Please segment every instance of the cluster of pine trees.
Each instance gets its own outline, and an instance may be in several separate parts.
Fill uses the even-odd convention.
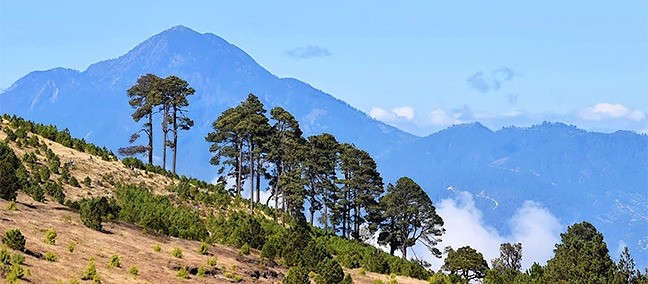
[[[141,129],[130,137],[130,143],[134,143],[140,136],[142,132],[146,134],[149,142],[145,145],[136,145],[120,148],[119,153],[126,156],[141,154],[147,155],[149,164],[153,164],[153,137],[154,115],[159,112],[161,117],[162,147],[162,168],[166,169],[167,148],[173,149],[172,162],[172,171],[175,175],[176,169],[177,148],[178,134],[178,130],[189,130],[195,122],[186,116],[186,108],[189,104],[188,97],[196,92],[186,81],[176,76],[170,76],[165,78],[161,78],[152,74],[146,74],[138,79],[137,84],[131,87],[127,92],[130,106],[136,110],[131,116],[136,122],[145,119]],[[169,140],[169,131],[173,137]]]
[[[366,152],[348,143],[341,143],[332,135],[326,133],[304,137],[297,120],[292,114],[280,107],[273,108],[267,117],[263,103],[255,95],[251,94],[237,106],[226,110],[213,122],[213,132],[208,133],[205,138],[210,144],[211,164],[218,166],[223,181],[234,180],[233,194],[241,196],[245,182],[249,184],[250,214],[254,213],[255,204],[260,203],[261,189],[267,185],[272,194],[264,203],[274,200],[274,207],[294,217],[307,216],[309,224],[314,225],[316,215],[323,229],[338,233],[342,236],[359,240],[365,238],[380,230],[379,242],[389,246],[392,254],[398,249],[407,258],[407,249],[417,242],[425,243],[435,255],[440,255],[440,251],[435,247],[443,231],[443,221],[426,193],[411,179],[404,177],[394,185],[388,185],[386,195],[382,178],[372,157]],[[139,78],[136,84],[128,90],[129,103],[136,111],[131,115],[136,122],[145,119],[141,130],[130,138],[133,143],[142,131],[148,138],[148,145],[131,146],[120,149],[120,153],[125,155],[144,154],[148,155],[148,163],[152,164],[154,114],[161,113],[163,142],[162,169],[166,162],[166,146],[173,148],[172,170],[175,174],[178,130],[188,130],[194,122],[185,115],[185,109],[189,104],[187,97],[195,92],[183,79],[173,76],[162,79],[150,73]],[[173,139],[168,141],[167,131],[172,131]]]
[[[368,153],[351,144],[338,142],[333,135],[325,133],[304,138],[298,122],[292,114],[280,107],[273,108],[268,119],[263,105],[255,95],[251,94],[240,105],[226,110],[213,123],[213,131],[206,136],[206,140],[211,143],[210,151],[214,154],[210,162],[220,167],[219,172],[224,174],[224,179],[234,180],[233,193],[241,195],[244,181],[249,183],[250,213],[254,213],[255,203],[264,202],[259,198],[263,182],[268,185],[271,194],[266,203],[274,198],[274,206],[293,216],[307,218],[309,225],[316,225],[315,218],[318,214],[322,229],[337,233],[344,237],[359,240],[369,238],[377,229],[381,231],[379,241],[391,248],[392,255],[397,248],[407,258],[407,248],[411,247],[418,241],[425,243],[434,253],[440,255],[440,251],[434,247],[443,231],[443,222],[427,194],[410,178],[403,177],[394,185],[389,184],[385,195],[384,185],[375,161]]]

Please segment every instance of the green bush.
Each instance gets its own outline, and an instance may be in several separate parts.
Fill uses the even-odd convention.
[[[17,175],[17,169],[22,168],[22,165],[20,161],[16,156],[13,150],[4,142],[0,142],[0,198],[7,200],[15,200],[17,195],[17,191],[20,186],[19,179]]]
[[[347,275],[346,273],[341,283],[340,281],[340,284],[353,284],[353,280],[350,274],[347,273]]]
[[[181,206],[175,207],[168,197],[164,196],[154,195],[147,189],[143,187],[131,186],[122,186],[117,189],[116,194],[117,201],[121,207],[119,218],[124,221],[137,224],[161,234],[173,236],[191,240],[204,240],[207,236],[207,230],[203,221],[198,212],[192,208]]]
[[[196,276],[201,277],[205,277],[206,273],[206,269],[202,266],[199,266],[197,270]]]
[[[177,271],[176,276],[185,279],[189,279],[189,273],[185,267],[182,267],[181,269]]]
[[[17,207],[15,201],[11,200],[13,201],[10,201],[6,204],[5,209],[5,210],[9,211],[13,211],[17,210]]]
[[[74,178],[73,176],[69,178],[68,182],[71,186],[76,187],[80,187],[80,185],[78,181],[75,177]]]
[[[302,267],[298,266],[297,267],[293,267],[288,270],[287,274],[283,280],[283,284],[310,284],[310,281],[308,275],[308,271]]]
[[[67,247],[69,252],[71,253],[74,252],[75,248],[75,243],[71,243],[73,242],[69,243]]]
[[[103,197],[99,198],[96,197],[91,199],[84,199],[80,201],[79,210],[80,217],[84,225],[90,228],[98,231],[102,231],[102,221],[112,220],[115,216],[119,214],[120,210],[119,206],[112,200],[109,202],[107,198]]]
[[[121,267],[120,260],[119,256],[115,254],[116,255],[112,255],[109,259],[108,265],[112,267]]]
[[[201,242],[200,247],[199,245],[198,251],[201,255],[205,255],[209,254],[209,249],[208,245],[204,242]]]
[[[215,256],[208,258],[207,264],[212,267],[215,267],[217,264],[217,257]]]
[[[362,265],[366,270],[382,274],[386,274],[389,270],[388,263],[383,254],[377,249],[370,249],[365,252],[364,258],[364,262]]]
[[[26,193],[35,201],[39,202],[43,202],[45,198],[44,193],[44,191],[40,185],[36,184],[32,184],[31,186],[26,189]]]
[[[58,259],[57,255],[52,252],[46,252],[44,255],[44,259],[51,262],[56,262]]]
[[[18,283],[18,280],[23,278],[25,275],[25,271],[22,267],[21,265],[16,264],[12,264],[9,269],[9,271],[6,275],[6,282],[9,283]]]
[[[276,238],[275,237],[271,237],[262,247],[260,256],[263,258],[272,259],[274,259],[277,255],[281,246],[279,244],[280,241]]]
[[[157,244],[153,245],[153,249],[155,252],[159,252],[161,251],[161,247],[160,244],[155,243]]]
[[[90,186],[91,188],[91,181],[90,177],[86,176],[83,181],[84,186],[89,188]]]
[[[45,233],[45,237],[44,242],[47,244],[53,245],[56,243],[57,231],[52,228],[48,228]]]
[[[171,252],[171,255],[177,258],[183,258],[183,254],[182,250],[178,247],[176,245],[176,248],[175,246]]]
[[[10,257],[10,263],[13,264],[17,264],[21,265],[23,264],[25,260],[25,256],[23,254],[19,253],[12,253]]]
[[[50,181],[46,181],[44,186],[45,188],[45,193],[52,197],[52,198],[60,204],[64,204],[65,199],[65,195],[62,190],[62,186],[58,183],[57,183]]]
[[[324,260],[320,261],[317,267],[317,273],[324,278],[325,282],[323,283],[337,283],[341,282],[344,278],[344,274],[342,269],[338,262],[333,259],[329,258],[325,258]]]
[[[6,229],[4,238],[2,239],[2,243],[6,245],[10,248],[15,250],[24,251],[25,249],[25,238],[21,231],[17,229],[12,229],[14,230],[7,230]]]
[[[241,247],[240,252],[243,255],[249,255],[250,253],[250,246],[246,243]]]
[[[128,273],[129,273],[134,276],[135,276],[135,277],[139,275],[139,272],[137,266],[134,265],[132,266],[128,269]]]
[[[84,280],[93,280],[98,279],[98,274],[97,272],[95,263],[93,258],[91,258],[88,264],[85,269],[81,279]]]

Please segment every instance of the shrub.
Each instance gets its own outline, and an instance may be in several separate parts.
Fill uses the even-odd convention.
[[[157,243],[153,245],[153,249],[155,252],[159,252],[161,251],[161,247],[159,243],[158,245]]]
[[[18,279],[23,279],[24,275],[25,277],[25,272],[21,265],[16,264],[12,264],[9,269],[9,271],[6,275],[6,282],[9,283],[18,283]]]
[[[176,276],[177,276],[184,279],[189,279],[189,273],[185,267],[182,267],[181,269],[177,271]]]
[[[138,268],[134,265],[132,266],[128,269],[128,273],[129,273],[134,276],[135,276],[135,277],[139,275],[139,273]]]
[[[78,181],[75,177],[74,178],[73,176],[69,178],[68,182],[71,186],[76,187],[80,187],[80,185]]]
[[[7,230],[6,229],[4,238],[2,239],[2,243],[6,245],[10,248],[15,250],[24,251],[25,249],[25,240],[24,236],[21,232],[21,231],[17,229],[12,229],[14,230]]]
[[[56,262],[58,259],[57,255],[52,252],[46,252],[44,255],[44,259],[51,262]]]
[[[366,270],[377,273],[384,274],[389,270],[388,262],[379,250],[371,248],[367,250],[364,256],[364,261],[363,266]]]
[[[56,241],[57,233],[53,228],[48,228],[45,233],[45,237],[44,242],[47,244],[54,245]]]
[[[80,205],[79,213],[82,221],[84,225],[90,228],[99,231],[102,229],[101,221],[108,220],[115,218],[113,217],[119,214],[118,213],[120,209],[114,201],[109,202],[105,196],[100,198],[84,199],[80,201]]]
[[[69,243],[67,247],[69,252],[72,252],[70,253],[74,252],[75,248],[75,243],[71,243],[73,242]]]
[[[177,258],[183,258],[183,254],[181,249],[180,248],[176,246],[176,248],[175,246],[171,252],[171,255]]]
[[[44,191],[41,186],[40,186],[37,184],[32,184],[31,186],[27,188],[26,193],[35,201],[39,202],[43,202],[44,200]]]
[[[347,273],[348,274],[345,274],[344,278],[340,284],[353,284],[353,281],[351,275]]]
[[[115,254],[116,255],[112,255],[109,259],[108,265],[112,267],[120,267],[120,260],[119,256]]]
[[[335,259],[327,258],[319,262],[317,266],[317,271],[320,276],[325,280],[324,283],[338,283],[342,281],[344,277],[344,274],[341,267]]]
[[[89,262],[84,271],[83,275],[81,279],[84,280],[93,280],[98,279],[98,275],[94,261],[94,260],[92,257]]]
[[[283,284],[310,284],[310,281],[308,276],[308,272],[303,268],[299,266],[295,267],[293,267],[288,270],[287,274],[283,280]]]
[[[13,264],[20,264],[20,265],[24,263],[25,259],[24,255],[23,255],[20,253],[12,253],[10,257],[10,263]]]
[[[6,204],[5,209],[5,210],[9,211],[13,211],[17,210],[17,207],[15,201],[11,200],[13,201],[10,201]]]
[[[86,176],[83,181],[84,186],[89,188],[90,186],[91,188],[91,181],[90,177]]]
[[[243,255],[249,255],[250,253],[250,246],[246,243],[241,247],[240,252]]]
[[[203,255],[207,255],[209,252],[209,248],[207,244],[203,242],[202,241],[198,249],[198,252]]]
[[[0,198],[7,200],[15,200],[20,185],[17,174],[17,169],[22,167],[20,160],[16,156],[14,152],[8,145],[3,142],[0,142]]]
[[[212,267],[216,267],[217,263],[217,257],[215,256],[208,258],[207,264]]]
[[[196,276],[197,275],[199,277],[205,277],[206,273],[206,269],[202,266],[199,266],[197,270]]]
[[[65,194],[63,193],[61,185],[57,183],[50,181],[46,181],[45,184],[45,193],[46,193],[50,196],[56,201],[60,204],[64,204],[65,198]]]

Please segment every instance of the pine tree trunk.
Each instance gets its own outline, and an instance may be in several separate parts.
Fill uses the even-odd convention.
[[[237,195],[241,196],[241,188],[242,176],[243,166],[242,168],[243,160],[243,142],[241,138],[239,141],[239,148],[238,167],[236,185]]]
[[[149,126],[148,145],[149,149],[148,150],[148,163],[149,165],[153,165],[153,116],[152,109],[150,114],[149,112]]]
[[[164,105],[166,106],[163,106],[163,115],[162,119],[163,119],[162,123],[163,139],[163,152],[162,159],[163,157],[162,165],[162,169],[165,170],[166,168],[166,142],[168,131],[168,106]]]
[[[261,168],[261,163],[260,159],[257,159],[257,163],[256,182],[256,202],[258,203],[262,202],[260,200],[260,185],[261,173],[259,170],[260,166]]]
[[[254,146],[252,141],[252,137],[250,137],[249,144],[249,159],[250,173],[249,171],[250,177],[250,214],[254,214],[254,163],[253,156]]]
[[[178,140],[177,133],[178,129],[177,122],[177,109],[175,105],[173,108],[173,154],[172,167],[172,171],[175,175],[176,171],[176,167],[177,149],[177,138]]]

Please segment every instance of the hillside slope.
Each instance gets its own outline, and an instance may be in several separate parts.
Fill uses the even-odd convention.
[[[24,265],[31,273],[25,277],[30,283],[54,283],[60,280],[64,283],[81,278],[90,260],[94,261],[102,283],[174,283],[178,282],[203,283],[276,283],[285,276],[287,268],[274,262],[261,261],[258,250],[254,250],[247,256],[239,254],[240,249],[218,244],[208,245],[207,255],[198,252],[201,242],[160,235],[150,232],[139,226],[118,221],[104,222],[102,231],[95,231],[85,226],[77,213],[70,208],[57,203],[48,196],[44,202],[36,202],[24,192],[20,192],[15,203],[16,210],[9,210],[9,202],[0,199],[0,232],[18,228],[26,238],[26,249]],[[178,183],[177,179],[150,172],[141,172],[127,167],[120,161],[106,161],[97,156],[70,148],[35,134],[28,134],[28,137],[35,137],[55,153],[63,163],[71,163],[69,176],[81,181],[89,176],[92,185],[76,187],[66,183],[62,184],[66,200],[71,201],[100,196],[112,197],[118,184],[143,184],[157,194],[173,196],[166,188]],[[357,269],[344,269],[353,276],[354,283],[371,283],[375,280],[389,281],[389,276],[368,272],[359,273]],[[18,157],[34,153],[38,162],[46,160],[40,148],[8,142]],[[57,233],[55,244],[47,244],[43,241],[47,229],[54,229]],[[397,283],[414,284],[427,282],[397,275]],[[7,137],[6,129],[11,129],[4,121],[0,121],[0,141]],[[108,263],[112,255],[119,255],[121,266],[112,268]],[[185,280],[177,276],[178,270],[184,267],[190,272],[189,278]],[[46,261],[43,256],[50,251],[57,256],[57,261]],[[173,257],[171,253],[177,247],[183,252],[182,258]],[[215,209],[196,205],[195,209],[205,212]],[[202,277],[196,275],[200,266],[206,270],[206,275]],[[208,265],[208,259],[217,257],[217,262],[214,266]],[[135,265],[139,274],[135,276],[128,270]],[[52,173],[51,180],[56,180],[60,175]],[[154,248],[159,245],[159,252]]]

